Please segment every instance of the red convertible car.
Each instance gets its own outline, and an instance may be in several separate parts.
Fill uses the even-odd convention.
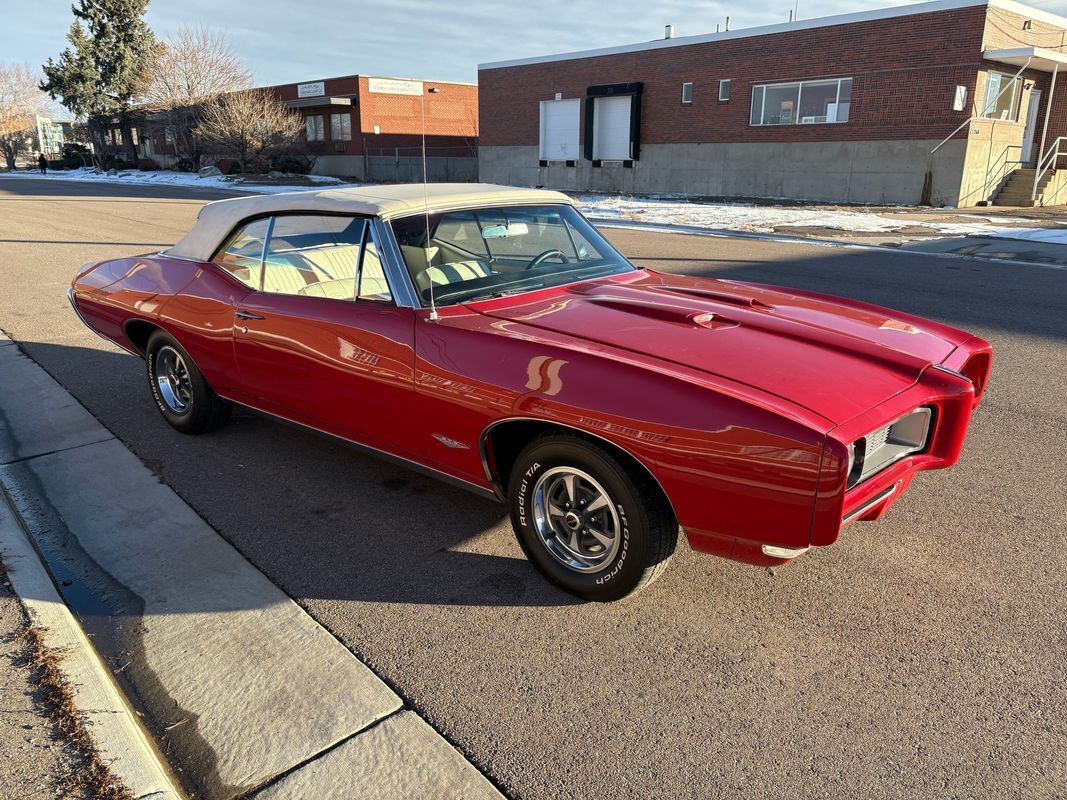
[[[551,582],[590,600],[616,600],[646,585],[667,564],[681,527],[693,549],[758,565],[777,565],[836,540],[847,524],[879,518],[920,472],[956,463],[972,412],[986,387],[992,355],[989,343],[954,328],[869,304],[785,288],[666,274],[630,265],[559,193],[479,185],[417,185],[326,190],[220,201],[204,206],[192,231],[166,252],[90,264],[74,278],[69,298],[85,325],[145,360],[149,390],[164,420],[181,432],[198,435],[223,425],[235,403],[312,428],[505,502],[524,552]]]

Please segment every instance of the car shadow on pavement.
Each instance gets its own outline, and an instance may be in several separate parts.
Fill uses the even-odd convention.
[[[562,606],[580,601],[546,583],[523,556],[511,530],[505,506],[365,454],[336,441],[239,407],[225,428],[205,436],[186,436],[171,429],[159,416],[144,384],[142,360],[111,349],[92,349],[28,341],[19,345],[68,389],[162,481],[184,498],[196,498],[195,511],[290,596],[313,600],[485,606]],[[65,541],[40,542],[42,550],[72,552]],[[210,598],[190,599],[190,611],[210,611]],[[53,572],[78,573],[77,564],[53,565]],[[67,592],[74,605],[89,602],[83,593]]]

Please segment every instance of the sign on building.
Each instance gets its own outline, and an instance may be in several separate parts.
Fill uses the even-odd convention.
[[[421,96],[423,92],[423,82],[417,81],[382,78],[368,78],[368,92],[417,96]]]
[[[323,81],[297,84],[297,92],[298,98],[302,98],[317,97],[325,95],[325,86]]]

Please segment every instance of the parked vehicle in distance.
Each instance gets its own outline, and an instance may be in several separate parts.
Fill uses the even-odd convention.
[[[604,601],[622,598],[652,581],[674,552],[679,525],[695,550],[760,565],[775,566],[835,540],[849,523],[880,518],[920,471],[955,464],[973,411],[986,387],[993,352],[988,342],[953,328],[873,305],[790,289],[661,273],[629,264],[560,193],[480,185],[418,185],[340,189],[225,200],[205,205],[189,234],[166,252],[94,263],[78,272],[68,296],[88,327],[144,359],[149,389],[162,416],[181,433],[199,434],[223,425],[235,403],[315,429],[509,504],[513,527],[527,556],[549,580],[582,598]]]

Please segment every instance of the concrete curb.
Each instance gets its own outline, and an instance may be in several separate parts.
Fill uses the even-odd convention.
[[[176,800],[180,796],[147,735],[124,700],[109,671],[100,660],[85,634],[63,601],[4,493],[0,490],[0,559],[4,563],[12,588],[22,603],[33,626],[42,629],[44,642],[49,648],[64,652],[61,668],[67,678],[101,759],[136,797],[157,800]]]
[[[0,482],[12,507],[4,538],[12,540],[12,579],[28,560],[26,553],[40,554],[51,573],[64,579],[59,594],[37,559],[38,577],[53,589],[46,604],[72,617],[60,597],[65,594],[93,633],[93,647],[106,667],[122,668],[122,686],[129,686],[140,716],[181,782],[207,800],[227,800],[263,792],[265,797],[351,797],[500,798],[493,785],[451,745],[422,720],[361,661],[243,557],[17,346],[0,346]],[[90,696],[88,708],[104,708]]]

